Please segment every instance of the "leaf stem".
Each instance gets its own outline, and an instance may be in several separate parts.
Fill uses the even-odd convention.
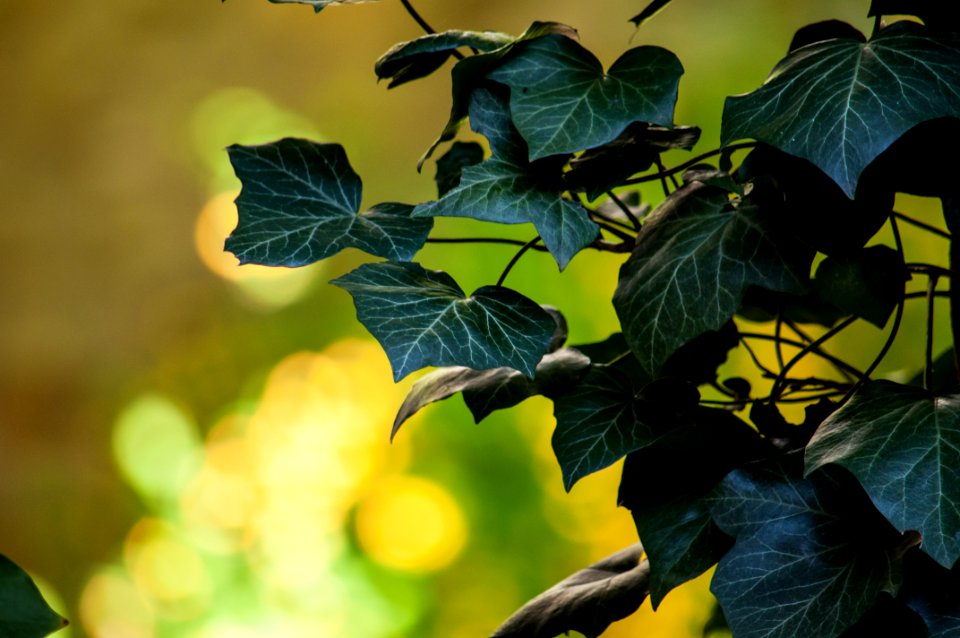
[[[639,220],[626,204],[618,197],[615,194],[611,189],[605,192],[609,197],[620,209],[627,217],[630,221],[635,231],[639,231],[641,227],[641,224]]]
[[[849,373],[858,378],[863,377],[863,373],[850,364],[822,350],[819,346],[809,352],[829,362],[839,369],[844,370]],[[741,332],[740,337],[747,339],[753,339],[773,341],[777,338],[770,335],[761,333]],[[781,337],[781,340],[784,345],[788,345],[800,348],[804,348],[816,342],[812,339],[809,344]],[[771,372],[771,376],[779,376]]]
[[[712,150],[695,157],[690,160],[668,170],[624,181],[622,185],[629,185],[643,183],[660,179],[666,177],[681,173],[688,168],[697,164],[704,160],[721,153],[756,147],[759,142],[743,142],[745,143],[735,144]]]
[[[845,404],[878,367],[892,346],[899,331],[904,312],[906,295],[904,293],[898,303],[893,325],[886,341],[874,360],[854,386],[845,394],[840,403]],[[905,263],[905,259],[903,243],[896,217],[892,211],[888,217],[896,248],[902,262]]]
[[[933,391],[933,340],[934,326],[935,304],[934,305],[936,288],[939,277],[935,274],[930,274],[928,278],[927,297],[927,313],[925,355],[924,380],[924,388],[929,391]]]
[[[528,250],[532,248],[541,241],[541,237],[539,235],[524,244],[508,263],[495,285],[500,288],[509,273],[519,260]]]
[[[523,246],[530,242],[504,238],[478,237],[476,238],[427,238],[426,243],[451,244],[483,243],[492,244],[500,244],[516,246]],[[548,248],[538,245],[529,247],[539,252],[548,252]]]
[[[898,212],[893,212],[894,216],[906,223],[923,229],[935,235],[949,240],[953,237],[950,232],[941,229]]]
[[[783,389],[786,378],[786,373],[807,355],[815,351],[821,345],[856,321],[857,317],[851,316],[841,322],[810,343],[805,346],[787,362],[775,380],[771,392],[771,398],[776,401]]]

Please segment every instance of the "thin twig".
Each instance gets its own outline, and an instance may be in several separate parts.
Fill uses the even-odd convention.
[[[928,279],[927,298],[926,346],[925,351],[924,388],[929,391],[933,391],[933,344],[934,322],[935,309],[934,307],[935,295],[938,278],[937,274],[931,274]]]
[[[740,342],[747,351],[755,366],[764,373],[773,377],[777,376],[774,372],[761,363],[755,352],[746,340],[745,340],[749,335],[740,332]]]
[[[504,238],[480,237],[475,238],[428,238],[425,243],[452,244],[485,243],[490,244],[500,244],[516,246],[523,246],[529,243],[524,241]],[[537,245],[530,248],[539,252],[549,252],[546,247]]]
[[[511,258],[495,285],[501,287],[507,276],[512,269],[523,255],[526,252],[542,240],[539,235],[528,242],[524,244],[516,254]]]
[[[658,180],[664,177],[681,173],[688,168],[697,164],[715,155],[725,152],[732,152],[738,150],[752,148],[759,144],[756,142],[745,142],[731,145],[704,153],[675,167],[665,171],[627,180],[622,185],[629,185],[643,183]]]
[[[926,223],[915,219],[899,212],[893,212],[894,216],[906,223],[923,229],[937,236],[947,239],[951,239],[952,235],[948,232]]]
[[[641,224],[639,220],[625,203],[618,197],[614,194],[612,190],[609,190],[605,192],[610,198],[628,218],[633,226],[634,230],[639,231],[641,227]]]
[[[858,317],[852,316],[839,323],[802,349],[793,357],[788,361],[774,382],[771,392],[771,396],[776,400],[782,390],[783,381],[786,377],[786,373],[800,361],[809,354],[815,351],[821,345],[834,336],[851,325]]]
[[[810,352],[834,365],[834,366],[844,370],[858,378],[862,377],[863,373],[850,364],[828,353],[818,346]],[[753,339],[774,341],[775,337],[761,333],[741,332],[740,336],[745,339]],[[784,338],[781,338],[784,344],[800,348],[808,347],[810,344]],[[776,377],[777,374],[771,372],[771,376]],[[814,343],[811,339],[810,343]]]

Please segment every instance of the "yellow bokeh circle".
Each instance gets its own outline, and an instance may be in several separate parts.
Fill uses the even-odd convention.
[[[447,566],[459,555],[467,541],[467,525],[461,509],[454,499],[443,487],[426,479],[398,474],[377,484],[358,506],[356,518],[356,534],[361,548],[374,560],[391,568],[418,573],[432,572]]]

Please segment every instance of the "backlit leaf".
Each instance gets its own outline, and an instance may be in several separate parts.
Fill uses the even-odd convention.
[[[515,38],[508,34],[490,31],[477,32],[469,31],[450,30],[444,32],[425,35],[410,41],[398,43],[380,57],[374,66],[378,79],[390,78],[389,88],[426,76],[440,67],[458,48],[468,47],[485,52],[490,52],[513,42]]]
[[[899,531],[916,530],[923,536],[921,548],[945,567],[951,568],[960,556],[960,395],[952,394],[937,396],[918,388],[881,380],[866,384],[841,408],[822,423],[806,449],[806,467],[809,472],[831,463],[843,466],[856,476],[876,507]]]
[[[960,41],[955,37],[934,38],[917,25],[899,22],[882,30],[867,43],[852,39],[833,39],[805,46],[791,53],[777,65],[762,87],[752,93],[728,98],[723,112],[722,143],[726,145],[737,139],[753,138],[813,162],[839,184],[848,197],[853,197],[861,173],[867,165],[910,128],[924,121],[949,116],[960,117]]]
[[[516,54],[488,76],[510,87],[510,111],[514,123],[528,145],[530,161],[552,155],[570,153],[602,145],[615,139],[633,122],[646,122],[671,128],[679,81],[684,69],[674,54],[660,47],[644,46],[628,50],[605,73],[598,59],[577,42],[561,35],[549,35],[529,42]]]
[[[745,200],[738,205],[731,202],[726,192],[694,182],[681,188],[648,217],[638,236],[635,250],[621,269],[614,305],[630,347],[650,376],[655,376],[665,361],[682,345],[705,332],[718,329],[737,311],[747,287],[756,285],[775,290],[802,291],[808,276],[811,253],[793,243],[778,241],[776,218]]]
[[[67,621],[51,610],[45,601],[34,583],[24,571],[5,556],[0,555],[0,638],[42,638],[66,626]]]
[[[396,203],[382,203],[358,215],[362,189],[361,180],[350,166],[343,148],[337,144],[320,144],[300,139],[287,138],[273,143],[256,146],[233,145],[227,149],[235,171],[243,186],[236,201],[239,217],[238,225],[226,240],[225,248],[235,254],[242,264],[249,263],[291,267],[309,264],[330,256],[348,247],[354,247],[374,255],[400,261],[409,260],[422,247],[432,226],[432,219],[411,219],[412,206]]]
[[[439,200],[418,205],[414,211],[414,217],[456,216],[509,224],[532,223],[562,270],[573,256],[597,237],[599,230],[582,206],[560,196],[564,188],[559,165],[533,165],[526,160],[526,147],[510,122],[509,110],[502,94],[494,87],[475,90],[471,100],[470,117],[473,128],[488,137],[494,155],[480,164],[463,168],[459,185]]]
[[[880,540],[866,533],[877,525],[841,496],[850,487],[823,473],[804,480],[778,466],[734,470],[720,483],[710,504],[714,519],[722,530],[736,538],[734,546],[720,561],[710,586],[723,608],[734,635],[740,638],[795,638],[800,635],[833,638],[840,635],[872,607],[879,593],[896,589],[897,567]]]
[[[459,365],[481,370],[508,366],[532,377],[537,364],[548,350],[556,324],[550,314],[534,302],[514,291],[503,287],[483,286],[468,298],[451,277],[441,271],[429,271],[414,263],[388,262],[364,265],[330,282],[350,292],[353,298],[359,320],[381,344],[390,360],[396,381],[421,367]]]
[[[611,623],[635,612],[648,594],[649,562],[640,559],[644,550],[637,543],[575,573],[527,603],[492,634],[490,638],[551,638],[572,631],[578,631],[587,638],[597,638]]]

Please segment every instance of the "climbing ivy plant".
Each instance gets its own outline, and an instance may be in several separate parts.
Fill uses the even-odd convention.
[[[650,597],[655,608],[672,589],[716,565],[711,588],[736,638],[960,636],[960,346],[934,357],[932,326],[938,298],[947,300],[954,336],[960,326],[960,294],[951,281],[960,267],[960,188],[955,150],[960,142],[960,26],[956,4],[937,0],[873,0],[863,8],[876,21],[870,35],[835,20],[801,28],[762,86],[722,104],[721,146],[668,168],[661,157],[668,149],[694,149],[700,130],[673,119],[683,67],[674,52],[645,44],[628,49],[607,69],[581,44],[571,26],[540,21],[519,34],[432,29],[407,0],[400,1],[426,35],[394,46],[375,63],[375,74],[393,87],[430,75],[452,58],[450,116],[420,162],[436,161],[438,198],[413,205],[386,202],[360,212],[361,184],[341,145],[297,139],[227,149],[243,188],[237,200],[239,223],[225,244],[244,264],[304,266],[352,246],[380,258],[332,281],[352,296],[359,320],[384,348],[398,380],[426,366],[439,368],[417,381],[392,425],[394,436],[409,416],[430,403],[461,393],[477,421],[538,394],[554,401],[553,446],[566,488],[625,457],[617,502],[632,512],[640,542],[558,584],[508,619],[494,636],[549,637],[574,629],[592,638]],[[548,252],[561,271],[583,251],[603,252],[621,263],[613,304],[622,329],[600,343],[569,345],[562,310],[543,306],[505,285],[512,266],[531,250]],[[437,217],[464,217],[502,224],[532,224],[531,241],[496,240],[517,245],[517,255],[491,283],[467,294],[451,276],[416,261]],[[915,378],[878,379],[877,370],[898,336],[908,304],[927,316],[926,347],[917,352]],[[837,352],[835,337],[864,321],[887,331],[867,365],[856,365]],[[894,205],[897,192],[940,199],[944,223],[924,221]],[[905,224],[942,240],[941,254],[909,254],[900,235]],[[725,374],[721,366],[734,350],[756,367],[752,380]],[[631,189],[643,182],[660,182],[665,199],[651,210]],[[642,42],[646,22],[670,2],[657,0],[633,17]],[[270,0],[323,8],[353,0]],[[466,123],[487,145],[457,139]],[[821,363],[817,377],[796,372],[808,359]]]

